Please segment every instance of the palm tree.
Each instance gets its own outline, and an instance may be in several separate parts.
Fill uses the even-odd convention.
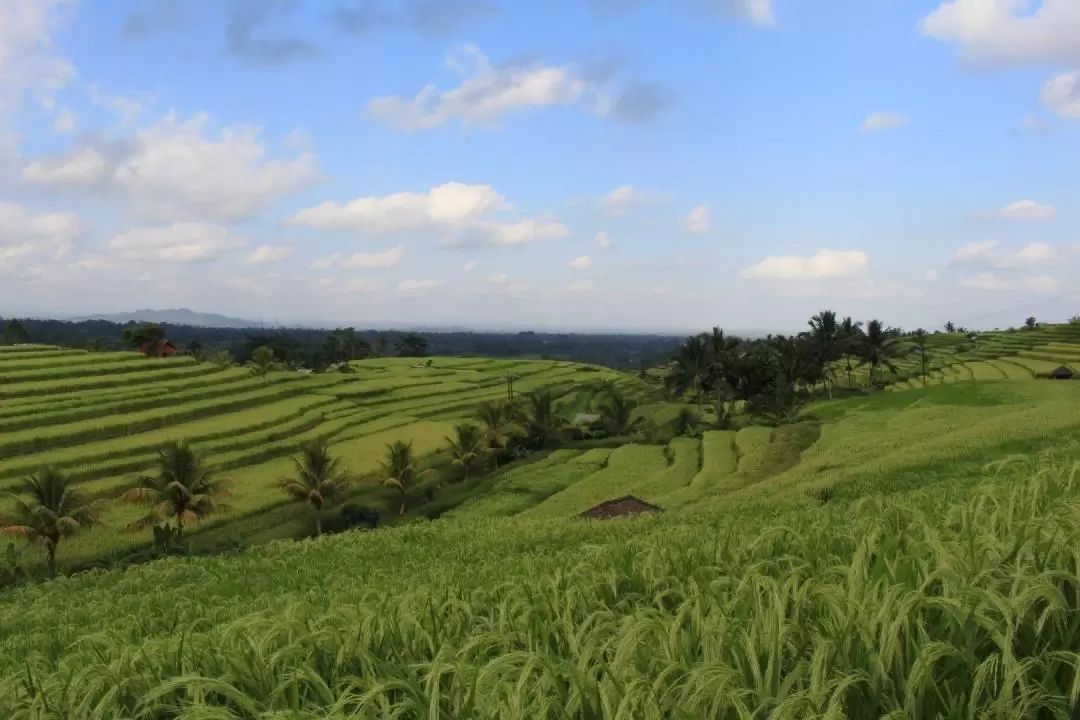
[[[889,335],[881,321],[876,319],[870,321],[867,325],[865,334],[862,340],[862,358],[859,364],[870,364],[871,368],[870,377],[870,383],[873,384],[875,373],[880,374],[880,368],[884,366],[895,373],[896,367],[891,361],[903,353],[899,338]]]
[[[251,369],[252,373],[260,377],[265,381],[269,373],[279,369],[280,365],[277,360],[273,349],[266,345],[262,345],[254,350],[248,364]]]
[[[674,361],[670,372],[669,381],[674,388],[681,392],[692,390],[696,395],[699,417],[702,413],[704,389],[712,372],[712,360],[703,336],[691,336],[684,343]]]
[[[477,406],[476,417],[481,423],[480,431],[484,442],[494,460],[495,468],[498,469],[499,459],[499,454],[509,443],[514,433],[515,423],[511,415],[511,405],[505,402],[497,402],[487,401]]]
[[[400,500],[399,509],[399,517],[404,515],[406,504],[406,494],[409,488],[421,479],[431,474],[431,470],[420,471],[416,468],[411,441],[407,443],[399,440],[387,446],[387,457],[380,465],[380,474],[383,484],[394,488],[398,491]]]
[[[479,426],[471,423],[463,423],[455,426],[455,436],[446,438],[453,463],[464,471],[464,480],[468,481],[473,471],[482,467],[485,456],[489,451],[484,442],[484,435]]]
[[[228,507],[218,501],[229,496],[227,488],[230,483],[227,479],[214,479],[209,471],[203,466],[201,459],[185,441],[171,441],[161,446],[157,452],[157,475],[138,477],[138,485],[122,494],[119,499],[125,502],[147,505],[150,509],[146,515],[128,526],[129,531],[143,529],[175,518],[177,526],[177,538],[181,540],[186,523],[200,520],[211,515],[229,511]]]
[[[529,394],[526,410],[525,429],[527,436],[541,449],[549,447],[559,441],[566,423],[565,419],[558,415],[555,409],[553,396],[550,391],[544,390]]]
[[[928,335],[924,329],[920,328],[915,330],[912,336],[914,340],[913,350],[919,355],[920,365],[920,374],[923,387],[926,387],[927,365],[931,358],[926,349],[926,342]]]
[[[84,529],[100,522],[104,510],[99,501],[86,501],[73,487],[73,483],[65,474],[54,468],[46,468],[32,475],[21,484],[20,491],[28,500],[16,494],[10,494],[13,506],[13,511],[0,530],[5,534],[24,537],[28,542],[39,544],[46,553],[49,576],[56,577],[56,552],[61,539],[72,536]]]
[[[837,359],[839,352],[840,326],[837,322],[836,313],[830,310],[823,310],[812,317],[808,323],[811,329],[810,336],[815,344],[818,355],[818,361],[822,368],[821,377],[826,387],[830,400],[832,396],[832,363]]]
[[[293,501],[310,503],[314,516],[315,536],[321,536],[322,510],[327,501],[340,495],[349,477],[340,466],[340,459],[331,457],[326,441],[315,441],[303,448],[299,456],[293,459],[295,474],[290,477],[284,477],[279,480],[279,486]]]
[[[210,362],[222,370],[230,367],[233,363],[233,359],[231,353],[227,350],[221,350],[215,351],[209,355]]]
[[[602,404],[599,409],[603,425],[611,436],[623,436],[628,435],[642,423],[643,418],[634,416],[634,411],[637,407],[636,403],[625,398],[623,394],[614,390],[610,395],[608,401]]]
[[[847,375],[849,388],[853,386],[853,358],[857,356],[861,345],[861,339],[863,334],[862,323],[853,321],[851,317],[847,315],[840,324],[838,339],[838,349],[845,359],[845,370]]]

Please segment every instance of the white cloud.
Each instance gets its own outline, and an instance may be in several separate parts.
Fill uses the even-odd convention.
[[[958,286],[965,288],[991,291],[1014,290],[1025,290],[1035,292],[1052,292],[1060,286],[1055,278],[1047,276],[1037,276],[1024,278],[1020,280],[1006,278],[990,273],[981,273],[977,275],[963,278],[958,282]]]
[[[406,279],[397,284],[397,289],[404,292],[421,291],[441,287],[443,283],[441,281],[430,279]]]
[[[47,213],[37,213],[17,204],[0,202],[0,252],[4,253],[5,265],[16,257],[50,251],[56,258],[66,254],[74,241],[84,229],[83,224],[75,214],[69,212]]]
[[[93,148],[87,147],[69,154],[32,162],[22,167],[21,178],[25,181],[31,183],[56,186],[71,185],[90,185],[99,180],[108,171],[108,163],[105,157]]]
[[[621,186],[598,200],[597,204],[604,213],[611,216],[619,216],[626,215],[646,200],[646,194],[630,186]]]
[[[1074,0],[1041,0],[1033,10],[1032,0],[952,0],[944,3],[922,20],[921,29],[923,34],[944,42],[951,42],[959,47],[961,58],[972,64],[995,67],[1062,63],[1080,60],[1080,5]]]
[[[285,222],[289,225],[298,225],[321,229],[351,229],[374,234],[388,234],[413,231],[434,230],[467,240],[478,238],[487,243],[505,245],[526,243],[537,239],[566,237],[570,234],[565,225],[551,219],[524,219],[516,222],[494,219],[493,214],[513,209],[503,196],[488,185],[468,185],[457,182],[449,182],[431,189],[425,193],[402,192],[380,197],[372,196],[358,198],[344,205],[328,201],[314,207],[299,211]]]
[[[576,269],[587,269],[592,263],[590,256],[581,256],[567,263],[569,268]]]
[[[123,152],[104,153],[94,148],[84,148],[59,157],[34,161],[23,167],[23,179],[43,185],[77,185],[104,184],[124,195],[133,214],[141,220],[164,223],[186,221],[230,223],[246,220],[285,195],[304,189],[322,177],[313,154],[302,153],[288,159],[268,159],[266,148],[259,140],[259,128],[239,125],[223,128],[213,137],[209,137],[210,117],[202,113],[184,121],[171,114],[155,124],[138,131]]]
[[[956,250],[952,257],[952,262],[960,264],[974,264],[999,269],[1014,269],[1053,264],[1058,258],[1059,254],[1052,245],[1040,242],[1032,243],[1014,251],[1001,248],[996,241],[982,241],[967,244]]]
[[[489,278],[488,281],[493,284],[505,284],[509,282],[509,277],[507,273],[501,273],[496,275]]]
[[[811,256],[771,256],[756,265],[744,268],[740,272],[740,277],[760,279],[802,279],[847,278],[863,275],[867,272],[869,263],[866,253],[859,251],[839,251],[824,249]]]
[[[395,247],[380,253],[354,253],[344,262],[344,267],[351,269],[383,269],[392,267],[400,263],[404,258],[404,245],[399,245]]]
[[[329,269],[341,259],[342,255],[339,253],[335,253],[313,261],[310,267],[311,270],[325,270]]]
[[[939,280],[939,271],[936,269],[931,269],[926,271],[925,276],[926,280],[933,282]]]
[[[907,125],[911,122],[909,118],[901,114],[885,112],[880,112],[871,115],[863,121],[859,129],[863,133],[875,132],[902,127]]]
[[[325,289],[329,288],[335,284],[335,279],[330,277],[320,277],[315,282],[316,287],[321,289]]]
[[[707,206],[703,205],[697,205],[689,214],[686,219],[686,227],[689,232],[696,234],[703,234],[707,232],[709,228],[709,212]]]
[[[1041,95],[1041,101],[1048,110],[1063,118],[1080,120],[1080,70],[1060,75],[1049,80],[1043,88]]]
[[[53,131],[64,134],[73,132],[75,130],[77,119],[75,114],[69,109],[63,109],[57,115],[53,124]]]
[[[651,113],[661,101],[655,92],[632,96],[627,100],[612,91],[606,83],[572,65],[552,66],[537,62],[493,65],[487,56],[475,46],[466,44],[447,56],[446,66],[465,77],[458,86],[449,90],[442,90],[435,84],[428,84],[413,97],[393,96],[375,98],[368,104],[368,112],[377,120],[401,130],[425,130],[435,128],[454,120],[473,126],[497,127],[502,117],[511,112],[533,108],[578,105],[599,116],[615,116]]]
[[[982,214],[981,217],[992,219],[1042,221],[1053,219],[1056,215],[1056,208],[1051,205],[1040,204],[1031,200],[1022,200],[1009,204],[998,210]]]
[[[604,249],[610,248],[614,241],[610,238],[606,232],[598,232],[594,239],[594,242],[599,248]]]
[[[477,266],[476,261],[470,261],[465,264],[463,271],[465,272],[472,272]]]
[[[284,259],[292,255],[294,251],[294,247],[290,246],[281,246],[261,245],[248,255],[245,261],[248,264],[266,264],[276,262]]]
[[[73,0],[5,0],[0,5],[0,116],[13,112],[21,106],[24,95],[32,93],[43,106],[54,106],[52,95],[68,84],[76,74],[70,61],[58,53],[54,35],[67,24],[75,4]]]
[[[159,261],[182,263],[214,258],[226,250],[239,248],[246,245],[246,239],[235,236],[222,226],[195,222],[180,222],[167,226],[139,228],[117,234],[108,243],[109,248],[125,259],[141,261]]]

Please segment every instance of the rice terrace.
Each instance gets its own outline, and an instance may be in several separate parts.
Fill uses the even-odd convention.
[[[265,345],[240,366],[213,352],[160,353],[160,329],[138,327],[156,339],[138,352],[17,344],[0,347],[0,479],[8,500],[7,590],[0,590],[0,714],[4,717],[883,717],[935,717],[986,711],[1014,717],[1069,717],[1080,687],[1077,641],[1080,477],[1074,472],[1080,383],[1053,380],[1051,371],[1080,362],[1080,324],[1037,326],[1006,332],[907,333],[822,312],[802,336],[744,340],[715,331],[686,339],[666,363],[633,374],[567,361],[445,357],[348,357],[317,371],[285,367]]]

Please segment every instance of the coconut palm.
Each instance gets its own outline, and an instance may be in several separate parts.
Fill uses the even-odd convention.
[[[316,441],[303,448],[299,456],[293,458],[294,476],[279,478],[279,487],[294,501],[308,503],[312,509],[314,518],[315,536],[320,536],[322,528],[322,510],[329,500],[340,495],[348,479],[348,475],[340,466],[340,459],[332,457],[325,441]]]
[[[146,505],[150,508],[148,513],[128,526],[129,530],[144,529],[172,519],[176,519],[177,539],[182,539],[185,525],[230,509],[219,501],[228,497],[229,479],[214,479],[193,449],[185,441],[171,441],[158,448],[157,455],[157,471],[155,475],[138,477],[137,486],[120,495],[120,501]]]
[[[634,412],[637,406],[633,401],[629,400],[621,393],[613,390],[607,400],[598,408],[602,424],[609,434],[615,436],[623,436],[628,435],[636,429],[642,422],[644,418],[634,416]]]
[[[684,343],[674,359],[669,376],[669,383],[679,392],[692,391],[696,396],[699,417],[703,411],[703,398],[705,389],[713,369],[712,361],[707,344],[702,336],[691,336]]]
[[[227,350],[221,350],[215,351],[209,355],[209,359],[210,363],[216,366],[220,370],[221,370],[231,367],[233,363],[233,359],[231,353]]]
[[[854,368],[853,361],[858,355],[863,334],[862,322],[853,321],[851,317],[847,316],[840,323],[838,338],[838,350],[845,360],[845,369],[848,380],[848,388],[852,387],[853,383],[852,377]]]
[[[265,381],[268,374],[273,371],[280,369],[280,365],[272,348],[265,345],[261,345],[252,352],[251,358],[248,364],[253,374],[261,377]]]
[[[512,415],[512,406],[505,402],[498,402],[486,401],[479,405],[476,412],[476,418],[480,423],[480,431],[483,441],[492,457],[496,468],[498,467],[500,454],[506,447],[514,436],[516,429],[516,423]]]
[[[4,534],[23,537],[30,542],[38,545],[45,551],[50,578],[56,576],[56,548],[63,538],[72,536],[84,529],[100,522],[103,511],[100,501],[86,501],[73,487],[73,483],[65,474],[54,468],[46,468],[32,475],[21,484],[18,494],[10,494],[13,510],[0,529]]]
[[[841,328],[837,321],[836,312],[829,310],[823,310],[812,317],[808,323],[810,327],[810,339],[814,342],[818,362],[822,367],[821,378],[824,381],[830,400],[832,396],[832,363],[838,358],[840,350]]]
[[[882,366],[895,373],[896,367],[892,360],[903,354],[903,350],[900,339],[889,334],[880,320],[873,319],[868,323],[861,344],[861,357],[860,364],[869,364],[871,368],[870,377],[870,383],[874,384],[876,374],[880,378],[880,370]]]
[[[387,453],[386,458],[380,465],[380,477],[383,484],[395,488],[399,494],[399,516],[404,515],[406,504],[406,494],[409,489],[420,480],[430,475],[432,470],[418,471],[413,453],[412,441],[407,443],[399,440],[387,446]]]
[[[468,481],[475,470],[482,468],[485,456],[490,452],[490,448],[485,447],[484,434],[479,426],[471,423],[463,423],[455,426],[455,436],[446,438],[452,459],[452,463],[464,471],[464,480]]]
[[[549,447],[558,442],[567,421],[556,412],[553,396],[549,390],[533,392],[528,395],[525,410],[526,417],[524,422],[525,432],[529,439],[538,447],[542,449]]]

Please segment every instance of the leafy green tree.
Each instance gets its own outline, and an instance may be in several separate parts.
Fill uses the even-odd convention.
[[[227,350],[222,349],[211,353],[209,357],[210,362],[221,370],[231,367],[233,363],[233,358],[230,352]]]
[[[867,325],[865,334],[863,338],[861,364],[869,364],[871,369],[870,374],[870,384],[874,383],[876,377],[880,382],[881,368],[884,367],[896,373],[896,366],[892,361],[904,354],[900,339],[889,335],[881,321],[876,319],[870,321]]]
[[[195,359],[195,361],[201,363],[206,359],[206,351],[204,345],[197,337],[188,342],[185,349],[185,353]]]
[[[3,338],[3,342],[8,345],[25,344],[29,342],[29,335],[22,322],[17,319],[13,318],[8,320],[5,326]]]
[[[407,443],[399,440],[387,446],[387,453],[386,458],[380,465],[380,476],[383,484],[396,489],[399,495],[399,506],[398,515],[403,517],[406,507],[406,495],[409,489],[424,478],[432,474],[431,470],[420,471],[417,467],[413,452],[412,442]]]
[[[46,555],[49,577],[56,577],[56,553],[60,541],[100,522],[104,510],[99,501],[88,501],[73,488],[74,483],[62,472],[54,468],[46,468],[32,475],[21,484],[18,494],[10,494],[12,509],[10,516],[5,518],[0,531],[7,535],[18,536],[40,546]]]
[[[932,359],[927,349],[926,343],[928,336],[924,329],[919,328],[911,335],[914,342],[913,351],[918,355],[920,364],[920,375],[923,388],[927,383],[927,375],[928,363]]]
[[[406,333],[399,337],[396,344],[397,355],[400,357],[426,357],[428,354],[428,343],[426,339],[416,333]]]
[[[480,427],[471,423],[463,423],[455,426],[455,433],[453,437],[446,438],[452,459],[452,463],[464,472],[464,482],[469,480],[473,472],[482,468],[489,449],[485,447],[484,434]]]
[[[1025,324],[1024,322],[1025,329],[1032,330],[1036,329],[1037,325],[1036,317],[1030,316],[1025,319]]]
[[[215,514],[226,512],[230,509],[219,501],[229,497],[229,480],[214,478],[190,445],[183,441],[171,441],[158,448],[156,474],[137,478],[137,486],[124,492],[119,499],[124,502],[146,505],[150,509],[145,516],[128,525],[128,529],[133,531],[154,526],[172,519],[177,521],[177,539],[182,538],[185,525]]]
[[[108,343],[107,339],[103,337],[96,337],[87,341],[86,346],[86,350],[89,352],[99,352],[105,349]]]
[[[322,510],[327,503],[334,498],[340,496],[348,480],[348,475],[340,466],[340,459],[332,457],[325,441],[316,441],[303,448],[299,456],[293,458],[294,475],[279,479],[279,486],[293,501],[308,503],[313,511],[315,536],[320,536],[322,531]]]
[[[253,374],[266,380],[269,373],[281,368],[273,349],[268,346],[264,345],[255,349],[248,364],[250,369]]]
[[[612,436],[625,436],[630,434],[642,424],[643,418],[635,416],[634,412],[637,407],[636,403],[628,399],[621,393],[616,390],[610,393],[607,401],[601,404],[599,411],[604,429]]]
[[[558,443],[561,438],[567,421],[557,413],[553,397],[550,391],[544,390],[532,393],[527,396],[525,427],[525,434],[535,447],[542,449],[550,447]]]
[[[692,391],[696,398],[699,417],[703,412],[703,402],[705,389],[713,370],[712,360],[705,341],[702,336],[691,336],[685,341],[674,359],[669,376],[670,385],[679,392]]]
[[[150,357],[156,355],[162,342],[165,338],[165,331],[155,323],[143,323],[126,327],[123,334],[123,342],[126,347],[135,350],[140,350]]]
[[[699,428],[700,419],[691,409],[683,407],[676,417],[674,423],[674,429],[677,436],[684,437],[689,437],[697,435]]]
[[[389,344],[387,336],[385,333],[379,333],[375,342],[371,346],[371,357],[376,358],[381,358],[386,357],[389,353]]]
[[[947,321],[944,325],[945,332],[950,334],[956,331],[956,327],[952,321]]]

